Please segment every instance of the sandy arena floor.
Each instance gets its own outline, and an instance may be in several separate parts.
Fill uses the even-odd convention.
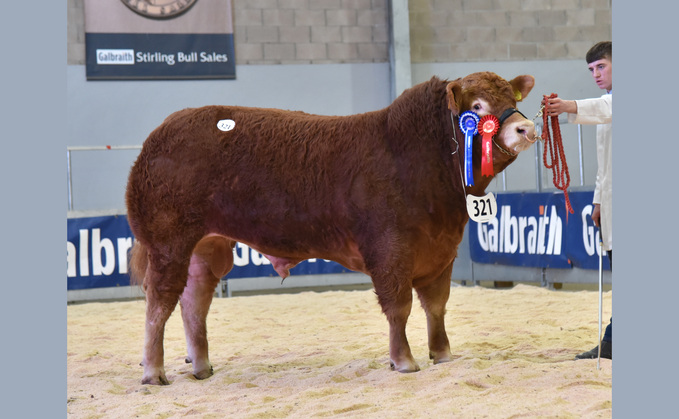
[[[478,287],[453,287],[445,320],[455,361],[433,366],[428,358],[425,316],[418,303],[414,304],[407,331],[412,351],[422,370],[409,375],[390,371],[388,357],[388,326],[372,291],[348,291],[254,296],[214,299],[208,319],[208,335],[214,376],[200,382],[191,375],[191,366],[184,363],[185,345],[179,306],[168,322],[165,339],[165,366],[170,386],[149,386],[140,384],[145,302],[141,301],[68,305],[67,412],[73,418],[127,417],[282,418],[345,417],[378,418],[420,417],[501,418],[533,417],[588,418],[612,417],[612,360],[601,359],[601,370],[596,369],[597,360],[574,361],[573,356],[596,345],[599,294],[595,291],[553,291],[529,285],[518,285],[511,289],[501,290]],[[610,317],[612,292],[604,293],[604,326]]]

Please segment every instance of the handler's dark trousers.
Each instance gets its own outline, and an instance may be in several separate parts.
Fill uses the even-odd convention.
[[[602,339],[602,341],[606,341],[607,342],[612,343],[612,317],[611,317],[609,325],[606,327],[604,335]],[[607,251],[607,253],[611,267],[612,270],[612,249],[611,251]]]

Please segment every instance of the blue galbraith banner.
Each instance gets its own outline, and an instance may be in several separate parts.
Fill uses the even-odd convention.
[[[563,192],[549,193],[497,193],[497,217],[489,223],[469,222],[469,237],[472,262],[516,266],[551,268],[569,268],[573,266],[586,269],[599,269],[599,229],[593,225],[591,218],[593,191],[568,193],[575,214],[567,214]],[[603,257],[604,269],[610,269],[608,258]]]
[[[598,269],[599,233],[598,228],[594,227],[590,216],[592,209],[592,192],[571,192],[570,197],[575,214],[566,215],[564,195],[560,193],[503,193],[497,195],[498,217],[488,223],[468,222],[471,257],[474,262],[516,266],[562,268],[578,267],[588,269]],[[134,241],[125,214],[95,217],[69,218],[67,229],[67,286],[69,290],[121,286],[129,285],[128,266],[128,252]],[[273,277],[278,277],[268,260],[261,254],[239,242],[234,249],[234,266],[227,278]],[[318,259],[303,262],[291,270],[291,275],[305,275],[352,272],[335,262]],[[604,269],[610,269],[607,257],[603,257]]]
[[[235,78],[235,64],[231,0],[161,0],[152,2],[145,0],[85,0],[86,75],[88,80],[178,79],[226,79]]]
[[[128,252],[133,243],[133,237],[125,215],[114,215],[97,217],[69,218],[67,222],[67,290],[125,286],[130,284],[128,273]],[[231,278],[272,277],[272,281],[277,281],[273,277],[280,279],[269,261],[262,255],[244,244],[238,243],[234,250],[234,267],[226,277]],[[311,259],[301,263],[291,270],[291,275],[307,275],[352,272],[337,263],[320,259]]]

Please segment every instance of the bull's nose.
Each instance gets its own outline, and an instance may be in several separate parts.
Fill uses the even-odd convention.
[[[535,142],[537,139],[535,135],[535,124],[531,121],[526,121],[518,125],[516,129],[517,133],[520,137],[524,137],[527,141],[531,142]]]

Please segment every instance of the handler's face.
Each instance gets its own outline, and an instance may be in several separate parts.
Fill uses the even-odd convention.
[[[604,89],[608,91],[612,90],[612,64],[611,60],[604,58],[605,59],[598,60],[588,64],[588,67],[593,77],[595,82],[599,88]]]

